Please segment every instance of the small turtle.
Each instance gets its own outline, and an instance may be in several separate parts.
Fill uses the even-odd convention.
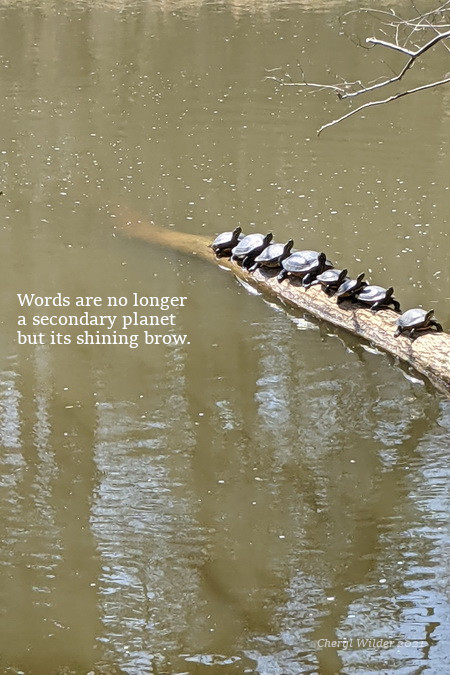
[[[280,283],[289,275],[303,278],[302,285],[308,287],[315,278],[324,271],[332,267],[332,263],[327,259],[325,253],[321,252],[305,250],[306,251],[298,251],[292,254],[282,262],[282,270],[277,278]]]
[[[270,243],[273,237],[272,232],[265,235],[259,233],[255,233],[245,236],[232,250],[231,260],[242,260],[242,267],[243,267],[248,269],[253,263],[255,259]]]
[[[355,297],[355,295],[367,286],[367,282],[363,280],[365,273],[360,273],[356,279],[348,279],[344,280],[342,284],[341,283],[336,292],[337,302],[339,304],[346,299],[353,301]]]
[[[425,330],[434,326],[437,332],[441,332],[443,329],[440,323],[433,319],[434,310],[427,311],[420,308],[416,308],[405,311],[397,320],[397,329],[393,337],[397,337],[405,331],[409,331],[409,335],[412,339],[416,331]]]
[[[223,256],[230,255],[232,250],[244,236],[242,233],[242,229],[238,226],[231,232],[224,232],[218,235],[215,239],[210,246],[218,257]]]
[[[348,269],[341,270],[337,269],[328,269],[317,276],[315,280],[310,284],[313,285],[321,284],[324,291],[329,295],[333,295],[345,280],[348,279],[347,275]]]
[[[256,257],[253,265],[250,269],[251,272],[256,270],[259,266],[270,267],[277,267],[281,266],[283,260],[289,256],[294,243],[292,239],[285,244],[276,244],[278,243],[271,244],[266,248]]]
[[[388,305],[393,305],[395,311],[400,311],[400,303],[392,297],[394,290],[392,286],[387,289],[374,285],[368,285],[359,292],[356,297],[358,301],[371,306],[371,310],[375,311],[380,308],[390,306]]]

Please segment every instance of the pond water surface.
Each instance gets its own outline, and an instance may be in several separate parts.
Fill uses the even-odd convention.
[[[376,283],[394,286],[402,305],[432,307],[446,330],[450,330],[449,257],[450,93],[445,87],[366,112],[316,137],[317,128],[347,110],[332,94],[279,85],[267,77],[269,69],[318,82],[377,77],[388,67],[375,52],[360,49],[346,36],[338,18],[357,2],[203,2],[199,1],[7,2],[0,3],[1,228],[0,471],[0,671],[5,673],[262,674],[450,673],[449,489],[450,405],[421,376],[357,339],[300,313],[291,313],[250,292],[225,271],[200,260],[120,236],[121,212],[164,227],[209,236],[241,225],[246,232],[272,230],[278,241],[294,238],[297,247],[325,250],[338,265],[365,272]],[[44,315],[43,308],[20,310],[17,293],[47,296],[185,297],[185,308],[176,308],[176,332],[188,337],[183,345],[76,345],[77,328],[60,330],[73,339],[66,345],[43,344],[17,345],[18,316]],[[416,86],[449,69],[449,54],[443,47],[409,74],[408,86]],[[370,15],[349,20],[349,28],[363,40],[377,29]],[[389,55],[394,66],[404,63],[401,56]]]

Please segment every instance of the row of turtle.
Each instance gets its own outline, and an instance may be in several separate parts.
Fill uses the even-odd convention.
[[[244,235],[240,227],[236,227],[233,231],[221,233],[212,243],[211,247],[217,256],[231,256],[231,260],[240,262],[242,266],[251,273],[260,267],[273,268],[282,268],[277,277],[280,283],[289,276],[301,278],[304,289],[319,283],[328,296],[335,296],[339,305],[343,300],[357,301],[369,306],[372,311],[392,306],[396,312],[400,312],[400,303],[393,297],[394,289],[368,284],[364,279],[365,274],[361,272],[355,280],[347,276],[348,269],[336,269],[323,252],[308,250],[293,250],[294,243],[292,239],[285,244],[272,243],[273,233]],[[443,331],[442,326],[433,318],[434,310],[427,311],[420,308],[413,308],[403,313],[397,320],[396,337],[405,331],[413,338],[416,332],[433,327],[438,331]]]

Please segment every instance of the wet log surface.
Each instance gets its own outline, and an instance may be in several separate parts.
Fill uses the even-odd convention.
[[[357,304],[346,301],[337,306],[335,298],[327,296],[318,285],[307,289],[302,288],[300,280],[288,279],[279,284],[276,271],[260,269],[251,274],[227,258],[217,258],[209,246],[210,240],[203,236],[184,233],[171,229],[164,229],[124,212],[118,212],[116,222],[119,222],[117,229],[123,235],[173,249],[189,255],[198,257],[229,269],[239,278],[250,284],[266,295],[277,298],[288,305],[308,312],[312,315],[351,332],[387,352],[410,364],[420,373],[427,377],[437,389],[450,398],[450,335],[446,333],[438,333],[432,330],[421,332],[414,340],[404,334],[395,339],[396,319],[400,315],[389,309],[374,312]]]

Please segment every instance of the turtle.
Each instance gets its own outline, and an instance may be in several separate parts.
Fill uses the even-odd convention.
[[[215,239],[210,246],[218,257],[223,256],[230,255],[232,250],[244,236],[242,233],[242,229],[238,226],[231,232],[224,232],[218,235]]]
[[[363,280],[365,273],[360,273],[356,279],[345,279],[340,285],[335,293],[337,299],[337,303],[339,304],[346,299],[354,301],[355,294],[362,290],[366,285],[367,287],[367,282]]]
[[[382,287],[374,285],[367,285],[355,296],[358,301],[371,306],[371,310],[374,311],[383,307],[385,308],[392,304],[396,312],[400,311],[400,303],[392,297],[394,292],[393,286],[386,289]]]
[[[304,251],[298,251],[292,254],[282,262],[282,270],[277,278],[280,283],[289,275],[301,277],[303,286],[308,287],[313,280],[320,274],[334,265],[327,259],[325,253],[314,251],[306,250]]]
[[[271,244],[260,253],[255,259],[253,266],[250,268],[250,272],[254,271],[261,266],[274,268],[281,266],[283,260],[289,256],[294,243],[291,238],[286,244],[276,244],[278,243]]]
[[[440,323],[433,319],[434,310],[427,311],[420,308],[414,308],[404,312],[397,320],[397,328],[394,337],[397,337],[405,331],[409,331],[409,335],[412,339],[416,331],[425,330],[434,326],[437,332],[441,332],[443,329]]]
[[[253,263],[255,259],[270,243],[273,237],[272,233],[270,232],[265,235],[258,233],[251,234],[244,237],[232,250],[231,260],[235,261],[241,259],[243,268],[249,268]]]
[[[344,281],[348,279],[347,275],[348,269],[341,270],[337,269],[328,269],[318,275],[311,285],[321,284],[324,291],[329,295],[333,295]]]

